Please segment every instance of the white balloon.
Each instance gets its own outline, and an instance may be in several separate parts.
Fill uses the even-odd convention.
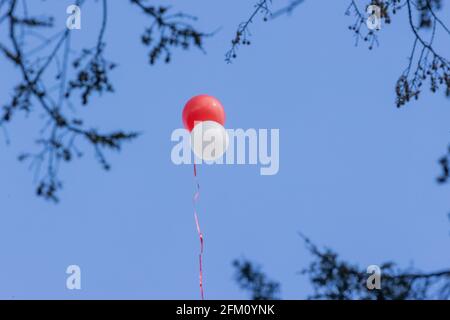
[[[229,143],[229,137],[227,132],[223,126],[217,122],[213,121],[202,121],[195,125],[191,133],[191,147],[195,155],[200,159],[206,161],[213,161],[221,157],[227,150]]]

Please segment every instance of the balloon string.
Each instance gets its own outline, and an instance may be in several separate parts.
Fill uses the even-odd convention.
[[[194,179],[196,187],[196,191],[193,198],[194,206],[194,215],[196,227],[199,237],[200,243],[199,266],[199,283],[200,289],[201,299],[204,300],[203,277],[203,251],[204,243],[203,234],[201,231],[197,212],[196,208],[196,204],[198,200],[200,193],[200,186],[198,181],[197,174],[196,164],[194,162]]]

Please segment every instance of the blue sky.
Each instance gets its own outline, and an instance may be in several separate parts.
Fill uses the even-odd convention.
[[[221,30],[205,43],[206,54],[195,50],[175,53],[171,64],[147,65],[146,50],[138,40],[146,25],[145,17],[127,1],[110,3],[107,34],[107,57],[120,65],[110,76],[117,92],[94,98],[88,107],[78,109],[77,115],[105,130],[118,128],[142,131],[143,135],[120,153],[111,155],[112,172],[102,172],[86,145],[85,158],[62,168],[61,176],[65,183],[61,203],[56,205],[35,197],[32,173],[15,159],[21,151],[34,148],[33,141],[39,130],[38,115],[23,118],[8,127],[12,142],[0,146],[0,298],[43,298],[72,299],[82,298],[198,299],[198,239],[194,224],[192,202],[192,166],[174,166],[170,159],[172,130],[181,127],[181,110],[192,95],[207,93],[220,98],[227,112],[227,128],[280,128],[280,172],[274,176],[261,176],[257,166],[200,166],[199,171],[201,190],[199,212],[206,243],[204,261],[205,292],[208,299],[248,298],[233,282],[232,260],[241,256],[255,261],[273,278],[281,282],[283,299],[305,298],[312,290],[306,279],[296,273],[312,260],[296,232],[301,231],[318,244],[329,246],[348,259],[364,267],[392,259],[404,267],[413,266],[427,271],[448,267],[450,188],[434,182],[441,169],[436,161],[445,151],[450,139],[448,100],[440,93],[433,95],[427,92],[418,100],[399,110],[394,105],[394,84],[406,65],[413,39],[403,12],[380,31],[380,47],[370,51],[363,47],[355,47],[352,34],[346,27],[354,20],[344,15],[348,1],[306,1],[292,16],[265,23],[257,19],[252,27],[252,45],[241,49],[235,62],[229,66],[223,61],[236,27],[253,9],[253,1],[216,1],[194,0],[187,3],[172,0],[174,8],[199,16],[198,26],[208,31]],[[72,47],[93,46],[99,28],[100,4],[89,0],[82,12],[82,30],[73,32]],[[19,72],[2,58],[0,62],[0,99],[8,100]],[[67,1],[45,1],[37,9],[55,14],[57,24],[65,25]],[[82,291],[66,290],[66,267],[72,264],[80,265],[82,273]],[[443,37],[438,49],[445,53],[450,51],[449,39]]]

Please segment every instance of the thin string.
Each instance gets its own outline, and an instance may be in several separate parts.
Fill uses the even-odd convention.
[[[198,181],[197,174],[196,164],[194,162],[194,180],[196,188],[196,191],[193,198],[194,208],[194,215],[196,227],[199,237],[200,243],[199,266],[199,283],[200,289],[201,299],[204,300],[203,277],[203,253],[204,243],[203,234],[201,231],[197,212],[196,208],[196,204],[199,198],[200,192],[200,186]]]

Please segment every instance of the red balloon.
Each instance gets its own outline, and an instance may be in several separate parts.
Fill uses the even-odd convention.
[[[190,99],[186,104],[183,110],[182,116],[184,127],[190,132],[194,128],[195,122],[208,121],[214,121],[220,123],[223,127],[225,123],[225,114],[224,109],[222,105],[219,100],[211,96],[207,95],[199,95]]]

